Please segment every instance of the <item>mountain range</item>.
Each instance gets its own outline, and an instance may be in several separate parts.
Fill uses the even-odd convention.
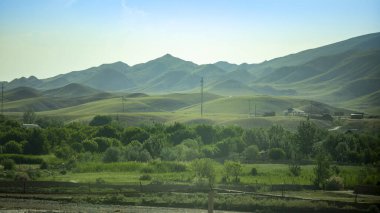
[[[65,97],[75,97],[75,101],[93,100],[112,96],[116,93],[141,93],[154,94],[177,93],[192,93],[200,91],[200,79],[204,79],[204,90],[210,93],[227,96],[252,95],[289,96],[317,100],[341,107],[369,112],[380,113],[380,33],[374,33],[353,38],[317,48],[304,51],[256,64],[232,64],[227,62],[199,65],[167,54],[159,58],[143,63],[131,66],[123,62],[118,62],[106,64],[80,71],[75,71],[44,79],[39,79],[33,76],[19,78],[5,83],[6,94],[5,99],[9,101],[31,97],[51,98],[49,100],[58,100]]]

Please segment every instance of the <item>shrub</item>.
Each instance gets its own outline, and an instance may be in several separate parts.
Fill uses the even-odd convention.
[[[224,164],[224,171],[226,176],[226,180],[227,182],[230,181],[235,183],[239,183],[240,182],[240,178],[239,177],[242,171],[242,166],[240,163],[240,162],[229,161],[225,161]],[[232,177],[232,179],[229,178]]]
[[[19,143],[13,140],[12,140],[8,142],[7,142],[4,147],[5,148],[4,152],[7,153],[11,153],[18,154],[22,153],[23,149],[22,145]]]
[[[27,174],[29,178],[26,179],[26,181],[29,180],[34,180],[42,176],[41,175],[41,174],[39,170],[29,169],[26,174]]]
[[[258,172],[256,168],[252,168],[250,173],[252,176],[256,176],[258,173]]]
[[[96,184],[104,184],[107,182],[102,178],[97,178],[96,180]]]
[[[40,165],[40,169],[44,169],[42,170],[47,169],[49,168],[49,164],[47,162],[43,161]]]
[[[15,181],[30,181],[31,179],[28,174],[23,172],[24,173],[17,173],[14,178]]]
[[[153,173],[154,172],[153,168],[149,167],[143,167],[141,170],[141,172],[146,173]]]
[[[204,158],[200,159],[197,159],[192,161],[191,166],[194,172],[196,178],[201,179],[206,179],[209,185],[213,185],[215,181],[216,173],[215,164],[217,163],[213,160],[208,158]]]
[[[285,155],[285,153],[283,149],[279,148],[273,148],[269,150],[269,158],[273,160],[279,160],[284,159]]]
[[[14,160],[10,159],[5,159],[1,162],[2,166],[3,164],[4,170],[13,170],[15,168],[16,164]]]
[[[144,174],[140,176],[139,179],[140,180],[150,180],[153,178],[148,174]]]
[[[244,150],[243,154],[246,160],[250,162],[256,160],[259,154],[259,150],[257,146],[255,145],[251,145],[249,146]]]
[[[301,173],[301,166],[298,164],[294,162],[293,162],[289,164],[289,170],[291,174],[291,175],[295,176],[299,176]]]
[[[19,154],[2,154],[4,155],[0,155],[0,162],[3,160],[7,159],[11,159],[14,160],[15,163],[20,164],[40,164],[44,161],[43,160],[41,157],[37,156],[30,156]]]
[[[340,190],[344,188],[344,186],[343,179],[341,177],[335,176],[334,176],[330,177],[330,178],[326,180],[326,190]]]

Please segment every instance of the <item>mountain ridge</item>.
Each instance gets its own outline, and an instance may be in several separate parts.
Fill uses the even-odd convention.
[[[142,63],[131,66],[121,61],[89,68],[81,71],[74,71],[44,79],[39,79],[33,76],[19,78],[5,83],[6,91],[20,87],[28,87],[44,91],[55,89],[74,83],[93,88],[103,92],[130,92],[157,93],[190,92],[199,91],[200,79],[204,77],[205,89],[220,95],[257,94],[280,96],[308,96],[317,100],[326,101],[336,104],[346,104],[359,105],[350,103],[350,97],[364,102],[373,103],[379,89],[375,83],[380,77],[380,33],[374,33],[352,38],[342,41],[277,58],[258,64],[232,64],[224,61],[220,61],[213,64],[204,64],[200,65],[166,54],[158,58]],[[372,81],[365,80],[372,77]]]

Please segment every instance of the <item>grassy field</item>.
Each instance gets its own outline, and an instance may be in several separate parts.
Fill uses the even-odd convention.
[[[153,178],[149,181],[141,181],[145,184],[155,181],[162,183],[167,183],[186,184],[193,183],[194,177],[189,163],[180,163],[186,166],[186,171],[175,172],[165,168],[165,161],[161,166],[157,166],[153,163],[122,162],[114,163],[109,163],[91,162],[89,163],[80,163],[71,171],[66,174],[55,173],[50,175],[43,176],[37,180],[45,180],[81,182],[89,182],[94,183],[97,179],[101,178],[107,183],[139,183],[140,175],[147,174]],[[256,184],[263,185],[295,184],[300,185],[312,185],[314,176],[313,169],[314,165],[307,165],[301,166],[301,174],[297,177],[290,175],[288,164],[243,164],[242,172],[240,178],[240,183],[244,185],[250,185],[255,186]],[[339,166],[340,171],[340,175],[344,180],[345,188],[351,188],[358,184],[358,175],[362,167],[358,166]],[[216,179],[217,183],[221,183],[224,174],[223,165],[218,163],[215,166],[217,173]],[[258,172],[257,175],[251,175],[252,168],[256,168]]]

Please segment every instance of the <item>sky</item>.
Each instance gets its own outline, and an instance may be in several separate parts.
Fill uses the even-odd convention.
[[[20,0],[0,0],[0,81],[9,81],[15,78],[35,76],[41,79],[73,71],[80,70],[106,63],[122,61],[130,65],[141,63],[169,54],[199,64],[214,63],[218,61],[227,61],[231,63],[256,63],[347,39],[353,37],[380,31],[380,0],[187,0]]]

